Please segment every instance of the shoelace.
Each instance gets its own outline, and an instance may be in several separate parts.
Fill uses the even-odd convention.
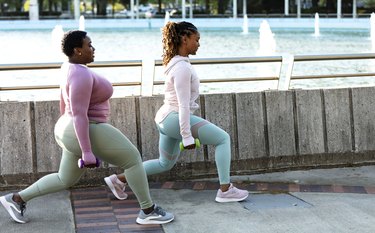
[[[20,204],[21,215],[23,216],[26,211],[26,203],[24,202]]]
[[[166,213],[161,207],[157,206],[154,208],[154,212],[160,215],[165,216],[166,214]]]
[[[125,184],[123,183],[119,180],[118,181],[118,177],[115,182],[117,186],[118,186],[120,190],[125,191],[126,187],[126,182]]]

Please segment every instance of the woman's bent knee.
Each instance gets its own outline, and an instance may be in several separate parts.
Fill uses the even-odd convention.
[[[161,161],[160,159],[159,163],[162,169],[165,171],[171,170],[174,166],[175,165],[175,161]]]

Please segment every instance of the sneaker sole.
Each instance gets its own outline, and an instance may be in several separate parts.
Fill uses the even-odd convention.
[[[19,223],[23,223],[22,224],[26,223],[26,221],[19,220],[14,214],[12,210],[12,208],[8,201],[4,198],[6,197],[0,197],[0,201],[3,206],[7,211],[9,213],[13,220]]]
[[[240,198],[223,198],[217,197],[216,196],[215,201],[221,203],[233,202],[237,202],[245,200],[249,195],[244,196],[246,197]]]
[[[143,225],[154,224],[163,224],[168,223],[174,220],[174,216],[172,219],[164,220],[165,221],[152,220],[142,219],[138,217],[136,220],[136,223]]]
[[[104,177],[104,180],[107,185],[110,189],[117,199],[122,200],[128,199],[126,198],[128,197],[127,194],[125,198],[120,198],[117,193],[116,190],[111,181],[107,176],[105,179]]]

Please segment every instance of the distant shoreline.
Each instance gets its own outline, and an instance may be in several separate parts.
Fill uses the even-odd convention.
[[[165,19],[155,18],[150,19],[85,19],[85,29],[98,29],[102,28],[115,29],[137,29],[148,28],[153,29],[160,28],[164,25]],[[0,20],[0,31],[5,30],[30,30],[53,29],[56,25],[60,25],[64,28],[69,29],[78,28],[79,20],[61,19],[50,19],[46,20],[39,20],[35,21],[25,20]],[[292,28],[299,29],[314,28],[315,20],[314,18],[248,18],[247,22],[248,28],[259,28],[260,23],[264,20],[267,20],[271,28]],[[370,17],[366,18],[319,18],[319,28],[340,29],[371,29]],[[234,28],[242,29],[244,22],[243,18],[186,18],[185,20],[193,23],[198,27],[202,29],[211,29],[215,30],[222,28]],[[182,19],[176,18],[172,18],[171,21],[182,21]]]

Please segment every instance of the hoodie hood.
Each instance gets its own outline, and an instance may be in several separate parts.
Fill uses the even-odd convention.
[[[179,55],[177,55],[173,57],[169,62],[165,68],[164,74],[168,74],[170,70],[171,70],[173,66],[179,62],[184,61],[188,63],[190,63],[190,62],[188,57],[184,57]]]

